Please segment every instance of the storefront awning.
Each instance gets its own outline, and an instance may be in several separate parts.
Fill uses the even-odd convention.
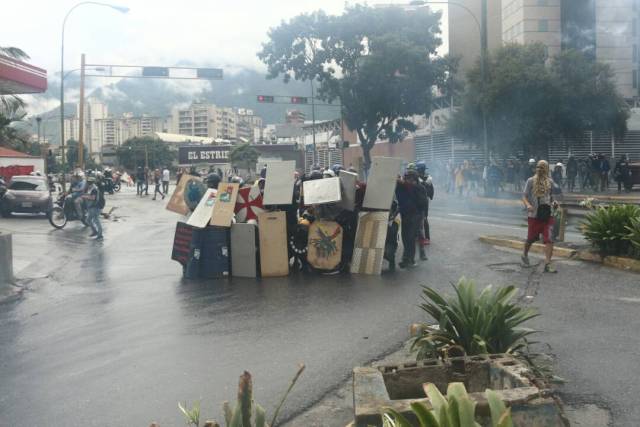
[[[15,59],[0,54],[0,95],[26,94],[33,93],[41,93],[47,90],[47,74],[46,70],[36,67]]]

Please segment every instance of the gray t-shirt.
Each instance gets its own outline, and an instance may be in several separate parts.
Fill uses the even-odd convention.
[[[553,180],[551,180],[551,184],[550,191],[542,197],[538,198],[533,193],[533,176],[526,181],[524,190],[523,195],[527,200],[532,207],[533,207],[532,211],[528,212],[528,217],[535,218],[536,216],[539,204],[547,204],[551,205],[553,200],[552,194],[557,194],[561,192],[560,188],[557,186]]]

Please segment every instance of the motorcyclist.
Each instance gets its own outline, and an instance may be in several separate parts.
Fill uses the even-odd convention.
[[[83,198],[81,197],[84,193],[86,188],[86,182],[85,177],[83,171],[77,170],[74,174],[72,178],[71,187],[71,193],[70,198],[74,205],[78,218],[83,218],[83,206],[82,208]]]

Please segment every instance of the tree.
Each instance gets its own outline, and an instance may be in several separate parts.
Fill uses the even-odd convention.
[[[246,143],[234,147],[230,152],[230,158],[232,165],[242,168],[242,169],[253,170],[258,160],[259,154],[255,147],[253,145]]]
[[[580,137],[588,130],[614,130],[618,136],[625,133],[628,111],[625,102],[616,91],[612,73],[609,66],[595,62],[579,52],[569,50],[553,57],[550,64],[543,44],[511,45],[502,47],[491,53],[487,62],[486,87],[483,92],[479,61],[467,74],[467,83],[462,99],[462,104],[448,124],[453,134],[479,144],[482,133],[482,107],[486,110],[489,151],[505,155],[514,154],[521,151],[527,156],[543,157],[548,154],[549,143],[556,137]]]
[[[176,152],[171,150],[167,143],[159,139],[147,136],[143,137],[135,137],[128,140],[118,148],[116,153],[118,158],[119,164],[127,169],[132,170],[139,166],[143,167],[147,166],[151,168],[163,167],[170,164],[176,160]]]
[[[393,143],[400,141],[408,131],[415,130],[415,125],[407,119],[413,115],[427,113],[430,108],[434,86],[446,80],[446,66],[452,64],[434,56],[440,43],[439,13],[433,13],[427,8],[409,11],[394,7],[374,8],[362,5],[349,6],[341,16],[330,16],[321,11],[300,15],[269,31],[269,40],[257,55],[268,67],[268,79],[282,76],[285,83],[292,79],[319,82],[318,97],[329,102],[340,100],[346,125],[357,132],[363,152],[365,171],[371,164],[370,152],[378,138],[386,138]]]
[[[566,140],[573,137],[581,140],[586,130],[599,131],[611,131],[618,137],[623,137],[627,130],[627,120],[629,116],[629,110],[628,106],[622,97],[616,90],[614,79],[614,74],[609,65],[597,62],[579,50],[566,50],[553,58],[551,65],[551,70],[556,92],[560,98],[560,103],[557,110],[557,132]]]

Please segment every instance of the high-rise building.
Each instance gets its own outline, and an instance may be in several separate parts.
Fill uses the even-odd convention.
[[[179,134],[186,135],[218,138],[215,125],[216,119],[216,109],[215,105],[194,102],[187,108],[174,108],[172,112],[172,132]]]
[[[636,0],[502,0],[502,17],[503,43],[527,43],[540,42],[545,45],[550,56],[557,54],[563,49],[576,49],[597,60],[610,65],[615,74],[616,86],[621,95],[629,100],[638,96],[638,33],[637,24],[640,3]]]
[[[95,122],[94,132],[99,142],[98,146],[101,151],[104,146],[111,145],[118,146],[130,139],[136,137],[153,136],[155,132],[162,132],[164,130],[164,118],[147,116],[145,115],[138,117],[134,116],[130,113],[126,113],[121,118],[113,118],[113,117],[97,120]]]
[[[254,114],[253,110],[249,109],[240,108],[236,110],[237,126],[237,138],[242,141],[256,143],[260,142],[263,137],[263,121],[261,117]]]
[[[286,113],[285,122],[288,124],[297,124],[301,125],[304,124],[306,116],[305,113],[299,110],[288,110]]]
[[[463,76],[473,66],[480,56],[481,46],[481,0],[458,0],[448,6],[448,29],[449,55],[460,56],[459,71]],[[489,51],[502,46],[502,5],[506,0],[487,0],[487,45]]]

